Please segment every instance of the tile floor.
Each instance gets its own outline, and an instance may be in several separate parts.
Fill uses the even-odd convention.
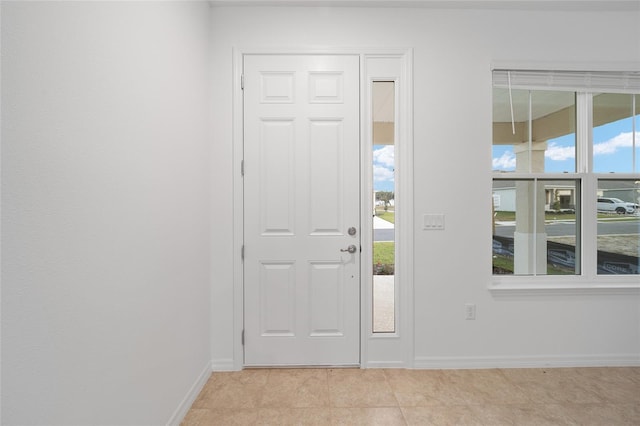
[[[599,425],[605,426],[640,425],[640,368],[564,368],[556,369],[423,370],[341,369],[249,369],[238,372],[214,372],[185,418],[181,426],[210,425],[486,425]]]

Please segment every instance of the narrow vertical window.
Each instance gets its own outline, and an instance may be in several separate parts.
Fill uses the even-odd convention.
[[[374,192],[373,221],[373,333],[391,333],[395,332],[395,254],[395,215],[397,208],[395,201],[395,166],[394,153],[395,131],[395,81],[374,81],[372,86],[373,138],[373,188]]]

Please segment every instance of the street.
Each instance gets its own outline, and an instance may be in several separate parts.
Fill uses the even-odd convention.
[[[395,241],[395,233],[394,224],[377,216],[373,216],[373,241]]]
[[[616,221],[606,220],[598,222],[598,235],[619,235],[640,234],[640,220],[624,221]],[[546,223],[545,229],[548,236],[567,236],[576,234],[576,225],[574,221],[569,222],[561,221]],[[496,235],[504,237],[512,237],[515,230],[515,222],[502,223],[498,222],[495,228]]]

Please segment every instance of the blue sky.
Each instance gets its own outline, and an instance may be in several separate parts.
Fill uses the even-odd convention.
[[[636,171],[632,170],[632,117],[597,127],[593,129],[594,150],[594,171],[599,173],[616,172],[640,172],[640,114],[636,118]],[[549,140],[545,156],[545,172],[575,172],[575,135],[568,135],[558,138]],[[373,165],[374,191],[394,191],[394,145],[373,145]],[[493,150],[493,170],[515,171],[515,156],[511,145],[494,145]]]
[[[616,172],[640,172],[640,119],[638,115],[636,119],[636,171],[632,170],[632,142],[633,138],[631,117],[604,125],[593,129],[594,153],[594,171],[599,173]],[[568,135],[558,138],[549,140],[545,156],[545,172],[575,172],[575,135]],[[492,158],[494,170],[515,171],[515,156],[511,145],[494,145]]]
[[[394,145],[374,145],[373,150],[373,167],[374,189],[376,191],[394,191]]]

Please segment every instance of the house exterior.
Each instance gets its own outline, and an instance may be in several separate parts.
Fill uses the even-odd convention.
[[[574,186],[545,185],[545,210],[574,210],[576,203],[576,192]],[[602,187],[598,189],[597,194],[600,197],[617,198],[629,202],[637,203],[640,198],[640,193],[638,185],[627,181],[616,181],[612,183],[603,180]],[[516,197],[515,186],[512,181],[503,181],[494,183],[493,194],[493,205],[495,211],[516,211]]]
[[[615,184],[606,185],[606,182],[598,193],[598,197],[616,198],[631,203],[640,204],[640,181],[633,182],[623,181],[615,181]]]
[[[575,210],[576,200],[575,188],[571,186],[545,185],[545,210]],[[499,185],[494,185],[493,196],[494,211],[516,211],[516,191],[515,186],[507,185],[498,188]]]
[[[198,2],[2,2],[0,7],[2,54],[2,322],[2,424],[178,424],[211,371],[242,368],[241,319],[237,313],[240,251],[236,243],[241,212],[235,211],[240,165],[233,141],[241,130],[234,123],[241,77],[234,59],[239,51],[286,52],[366,52],[383,50],[411,52],[412,157],[411,242],[405,271],[410,272],[413,312],[406,309],[410,343],[397,358],[362,353],[361,367],[458,368],[640,365],[640,285],[610,286],[608,280],[594,281],[589,289],[499,292],[488,290],[491,279],[491,204],[499,195],[499,209],[511,207],[508,188],[492,192],[491,147],[492,66],[497,62],[511,66],[640,71],[640,6],[637,1],[577,1],[573,2],[420,0],[404,2],[246,1]],[[446,229],[430,230],[423,226],[424,214],[446,215]],[[464,321],[464,305],[477,305],[477,320]]]

